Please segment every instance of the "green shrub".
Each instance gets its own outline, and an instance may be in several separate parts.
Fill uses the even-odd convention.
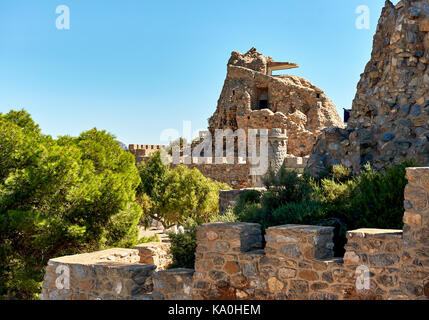
[[[272,217],[272,221],[271,225],[296,224],[301,224],[305,225],[310,224],[315,224],[325,218],[322,204],[316,202],[306,201],[307,202],[289,203],[280,207],[273,212]]]
[[[271,226],[286,224],[305,224],[329,226],[334,226],[334,251],[337,256],[343,255],[346,241],[346,231],[365,227],[369,228],[402,229],[404,191],[407,181],[405,177],[405,168],[416,165],[410,161],[401,164],[385,168],[379,172],[374,170],[368,165],[357,175],[352,175],[351,170],[339,165],[330,168],[320,176],[315,178],[282,169],[277,175],[273,175],[266,181],[267,191],[260,195],[244,193],[233,209],[234,215],[241,221],[261,224],[263,230]]]
[[[352,211],[352,221],[347,221],[349,225],[353,225],[353,228],[369,227],[374,228],[397,229],[402,229],[403,225],[404,205],[404,190],[408,182],[405,176],[407,167],[413,167],[417,165],[412,161],[408,161],[401,164],[385,168],[382,173],[377,172],[367,165],[360,175],[359,178],[357,191],[350,200]]]
[[[294,202],[309,201],[312,189],[305,179],[296,172],[283,168],[275,175],[271,173],[269,179],[264,182],[268,191],[264,193],[261,199],[261,202],[266,210],[270,211],[270,212],[283,205]]]
[[[138,244],[141,244],[155,242],[160,242],[160,239],[158,235],[156,234],[153,235],[148,237],[141,237],[143,238],[139,239]]]
[[[235,215],[232,207],[231,207],[227,209],[227,211],[222,215],[218,215],[212,218],[210,222],[238,222],[238,217]]]
[[[176,234],[172,232],[169,233],[169,237],[171,241],[170,253],[172,256],[172,263],[168,268],[194,268],[195,260],[195,250],[197,246],[196,241],[196,235],[197,229],[199,224],[194,219],[188,219],[184,227],[185,229],[184,233],[180,233]],[[238,218],[233,213],[232,209],[229,209],[225,215],[220,215],[214,216],[210,219],[209,223],[220,222],[237,222]]]
[[[197,245],[196,242],[197,224],[194,222],[188,222],[183,233],[176,234],[172,232],[169,233],[169,237],[171,242],[170,251],[172,258],[172,262],[169,266],[168,269],[177,268],[188,268],[193,269],[195,262],[195,253]]]
[[[344,167],[346,166],[340,165],[334,165],[330,170],[329,176],[338,182],[345,182],[352,178],[352,170],[349,168]]]
[[[310,201],[312,187],[305,179],[296,172],[287,170],[282,168],[277,175],[270,173],[269,177],[265,182],[267,191],[262,193],[256,192],[252,193],[249,191],[242,194],[234,209],[234,213],[240,221],[255,223],[260,223],[263,230],[271,226],[282,224],[283,220],[287,219],[285,215],[279,214],[283,210],[287,210],[292,206],[306,203],[307,209],[314,203]],[[305,210],[300,210],[296,217],[303,215]],[[278,214],[274,215],[275,211]]]
[[[244,222],[253,223],[257,223],[261,224],[263,231],[271,225],[271,214],[266,212],[263,207],[260,203],[249,203],[242,206],[239,211],[235,213],[239,221]]]

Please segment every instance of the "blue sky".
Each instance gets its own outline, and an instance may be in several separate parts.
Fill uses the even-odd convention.
[[[182,121],[191,120],[193,130],[207,128],[207,120],[214,112],[226,73],[226,64],[232,51],[245,52],[252,47],[277,60],[299,63],[301,67],[288,73],[303,76],[325,91],[337,106],[342,117],[342,107],[350,107],[355,94],[357,82],[370,56],[373,37],[384,0],[278,0],[255,1],[251,0],[216,0],[152,1],[140,0],[20,0],[8,1],[0,0],[0,112],[23,108],[30,112],[45,134],[55,135],[76,135],[91,128],[106,129],[127,144],[159,144],[162,130],[172,128],[182,131]],[[70,9],[70,30],[58,30],[55,25],[57,5],[67,5]],[[370,29],[356,29],[355,22],[359,15],[355,11],[360,4],[370,7]]]

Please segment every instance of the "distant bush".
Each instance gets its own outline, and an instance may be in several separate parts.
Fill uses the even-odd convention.
[[[334,251],[337,256],[343,255],[346,231],[365,227],[370,228],[401,229],[404,210],[403,204],[404,198],[404,191],[407,181],[405,177],[406,167],[415,166],[412,160],[401,164],[385,168],[379,172],[375,171],[368,164],[358,175],[352,175],[351,170],[340,165],[334,166],[321,177],[316,178],[281,169],[277,175],[271,175],[266,182],[267,191],[261,194],[244,192],[233,209],[234,214],[239,221],[258,223],[262,225],[263,230],[272,226],[286,224],[305,224],[331,226],[335,227],[334,236]]]
[[[131,246],[137,242],[138,234],[138,224],[143,210],[135,202],[136,189],[141,181],[132,155],[122,149],[111,134],[93,129],[83,133],[78,137],[62,137],[55,139],[42,134],[39,128],[25,111],[12,111],[7,114],[0,114],[0,298],[36,299],[40,293],[45,266],[50,258],[113,246]]]
[[[261,198],[261,202],[266,210],[271,212],[280,207],[289,203],[294,203],[306,201],[310,200],[311,191],[312,191],[311,187],[304,178],[295,171],[287,170],[283,168],[276,174],[270,173],[270,177],[265,181],[266,191]]]
[[[157,234],[147,237],[143,237],[138,240],[138,244],[141,244],[155,242],[159,242],[161,241],[158,235]]]

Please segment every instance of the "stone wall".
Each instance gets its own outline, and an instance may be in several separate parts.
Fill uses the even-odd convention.
[[[143,161],[147,160],[152,154],[165,148],[165,146],[163,145],[146,145],[130,144],[128,148],[128,149],[135,157],[137,163]]]
[[[148,243],[144,243],[135,246],[132,248],[138,250],[140,259],[139,258],[139,263],[146,264],[154,265],[157,267],[157,271],[164,270],[172,263],[172,257],[169,252],[171,244],[163,242],[152,242]]]
[[[155,273],[153,277],[153,300],[192,300],[191,289],[192,288],[194,269],[186,269],[180,268],[178,269],[174,269],[162,271]]]
[[[233,164],[229,164],[225,163],[221,164],[208,164],[200,163],[202,164],[195,163],[187,165],[190,168],[197,168],[204,176],[217,181],[225,183],[235,189],[239,189],[248,188],[252,186],[252,179],[249,173],[250,171],[250,165],[247,163],[241,164],[243,163],[234,162]]]
[[[146,300],[152,298],[150,294],[153,288],[152,275],[156,267],[152,265],[140,264],[139,259],[138,250],[128,249],[111,249],[93,253],[83,254],[63,257],[49,260],[45,273],[41,297],[42,300]]]
[[[402,249],[401,270],[401,285],[402,289],[406,295],[413,299],[429,297],[429,168],[411,168],[407,170],[408,185],[405,190],[405,199],[404,232],[404,240]]]
[[[333,270],[334,278],[343,275],[352,285],[347,293],[346,298],[355,298],[384,300],[393,299],[402,299],[406,297],[400,290],[399,282],[400,276],[400,268],[401,250],[403,242],[402,231],[398,230],[364,229],[347,232],[347,237],[346,252],[344,258],[343,269],[340,268]],[[369,289],[358,290],[355,284],[357,279],[357,275],[365,271],[368,270],[370,278]]]
[[[202,225],[198,228],[195,270],[181,269],[154,272],[155,266],[139,264],[138,250],[116,249],[88,254],[53,259],[49,261],[43,286],[42,299],[225,299],[289,299],[335,300],[366,299],[386,300],[393,299],[429,299],[429,168],[408,168],[407,173],[408,184],[405,191],[404,230],[361,229],[348,232],[344,258],[335,258],[333,251],[333,227],[286,225],[267,228],[263,244],[260,225],[249,223],[218,223]],[[63,272],[58,266],[67,266],[70,271],[70,289],[58,289],[58,278]]]
[[[277,299],[293,300],[298,299],[327,300],[350,299],[387,299],[404,297],[399,290],[399,255],[402,242],[402,232],[394,230],[379,230],[363,229],[349,232],[345,258],[333,258],[333,227],[290,225],[268,228],[265,237],[266,245],[264,250],[253,250],[263,245],[257,238],[260,233],[260,226],[256,224],[221,224],[201,226],[197,235],[198,244],[196,256],[193,296],[198,299]],[[357,287],[356,282],[360,273],[368,270],[369,281],[367,289]]]
[[[285,169],[289,170],[293,170],[299,172],[299,173],[303,173],[308,161],[309,157],[309,156],[302,157],[298,157],[291,155],[287,155],[285,158],[284,163],[283,165]]]
[[[327,129],[318,139],[312,151],[307,170],[315,175],[329,165],[341,164],[358,172],[368,161],[377,169],[412,158],[418,165],[429,166],[429,4],[427,0],[401,0],[395,5],[388,1],[383,9],[374,38],[371,58],[361,76],[346,130],[340,127]]]
[[[263,186],[263,179],[267,176],[269,171],[277,172],[285,162],[287,155],[287,133],[285,129],[271,128],[267,133],[267,155],[265,160],[258,147],[260,144],[260,138],[261,132],[256,132],[255,137],[256,147],[256,154],[252,155],[251,146],[245,145],[250,143],[247,133],[240,138],[234,135],[230,137],[231,146],[226,142],[230,139],[225,136],[218,137],[214,136],[215,141],[211,141],[212,150],[206,143],[205,138],[206,132],[200,132],[200,138],[194,141],[191,146],[192,152],[196,150],[203,150],[205,145],[208,149],[201,153],[199,157],[191,157],[190,154],[186,156],[182,153],[180,159],[173,159],[191,168],[196,168],[205,176],[218,181],[226,183],[234,189],[243,189],[251,187],[259,187]],[[223,154],[220,163],[218,163],[216,147],[218,143],[217,139],[222,139],[219,144],[223,145]],[[238,151],[238,143],[244,143],[243,154],[240,155]],[[231,151],[233,159],[228,159],[228,150]],[[265,169],[262,161],[267,160]],[[253,159],[257,164],[252,165]],[[210,134],[209,138],[214,138]]]
[[[250,173],[251,166],[248,160],[244,163],[235,157],[234,163],[230,164],[226,163],[226,157],[222,164],[211,163],[207,163],[204,158],[193,158],[192,163],[188,164],[182,159],[181,162],[191,169],[195,168],[199,170],[204,176],[217,181],[225,183],[235,190],[239,190],[253,188],[259,188],[263,187],[263,178],[266,176],[252,176]],[[308,160],[308,156],[304,157],[295,157],[297,156],[283,154],[283,157],[274,157],[269,153],[269,167],[273,170],[278,170],[281,165],[288,170],[294,170],[300,173],[303,172]],[[172,165],[174,168],[176,165]]]
[[[332,126],[343,126],[343,122],[338,114],[334,105],[321,89],[315,86],[307,80],[299,77],[286,75],[278,76],[270,75],[267,71],[269,65],[275,63],[271,57],[266,57],[253,48],[245,54],[237,52],[232,53],[227,65],[227,74],[221,94],[215,112],[209,121],[209,130],[213,135],[215,129],[266,129],[278,128],[287,129],[288,135],[287,148],[290,154],[297,156],[304,156],[309,154],[315,142],[317,137],[324,128]],[[285,65],[285,69],[298,66],[290,63],[279,63]],[[261,101],[265,102],[261,106]]]

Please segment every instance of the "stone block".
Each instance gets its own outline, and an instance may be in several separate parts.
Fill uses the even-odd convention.
[[[420,227],[422,222],[421,215],[410,212],[405,212],[404,215],[403,222],[413,227]]]
[[[245,223],[213,223],[211,224],[205,224],[199,227],[197,233],[197,240],[198,244],[207,242],[212,244],[212,249],[219,252],[226,253],[246,252],[261,248],[262,244],[261,228],[259,224]]]
[[[425,21],[420,21],[419,24],[419,30],[422,32],[429,32],[429,20],[423,20]]]
[[[282,225],[284,226],[279,226],[268,228],[266,232],[266,241],[267,239],[266,253],[271,248],[275,249],[279,247],[281,251],[277,253],[289,258],[310,259],[326,259],[333,256],[333,227],[308,226],[304,225]]]

